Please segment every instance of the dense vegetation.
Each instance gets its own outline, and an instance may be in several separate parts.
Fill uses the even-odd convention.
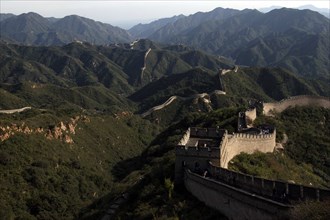
[[[189,114],[181,121],[170,126],[162,132],[153,140],[148,148],[142,153],[141,157],[139,157],[121,162],[120,165],[126,176],[121,183],[132,182],[142,176],[143,177],[142,184],[137,183],[137,187],[131,185],[121,192],[129,192],[130,196],[127,205],[123,205],[119,211],[117,217],[124,219],[188,219],[192,218],[215,219],[227,219],[216,211],[210,209],[194,198],[183,188],[170,187],[174,180],[174,163],[175,157],[173,148],[181,137],[182,133],[190,126],[220,126],[234,132],[237,120],[237,114],[240,109],[234,108],[225,108],[211,113],[195,113]],[[94,215],[89,215],[85,214],[85,218],[92,219],[101,213],[105,213],[111,200],[111,195],[98,202],[98,206],[93,206]]]
[[[199,217],[205,219],[225,219],[220,214],[207,208],[182,188],[173,188],[174,170],[174,146],[181,137],[182,133],[190,126],[211,127],[219,126],[234,132],[237,125],[237,114],[243,108],[223,108],[209,113],[184,113],[175,120],[170,120],[166,123],[157,125],[130,114],[119,114],[115,116],[86,111],[82,113],[76,112],[33,110],[11,115],[1,115],[1,126],[24,123],[31,128],[51,129],[61,121],[66,122],[77,114],[85,114],[88,120],[78,122],[75,135],[72,135],[73,144],[67,144],[59,140],[48,140],[41,134],[25,134],[19,133],[1,143],[0,165],[1,175],[1,209],[5,220],[20,216],[25,219],[65,218],[94,219],[102,217],[115,199],[122,194],[128,193],[127,204],[120,207],[116,216],[123,219],[149,218],[170,219]],[[274,123],[278,132],[278,140],[283,139],[285,133],[289,137],[284,153],[245,155],[238,156],[231,165],[231,168],[244,172],[273,179],[292,180],[298,183],[328,186],[329,180],[327,156],[329,148],[326,134],[329,130],[329,110],[320,108],[296,107],[285,111],[274,118],[259,117],[255,123]],[[308,137],[301,138],[305,131],[309,132]],[[322,131],[317,130],[322,126]]]
[[[139,155],[145,148],[157,131],[155,126],[135,116],[120,118],[104,115],[81,115],[75,112],[71,117],[80,116],[74,134],[69,134],[74,141],[71,145],[59,139],[49,139],[44,136],[48,133],[27,133],[12,131],[15,133],[10,138],[0,143],[0,179],[1,219],[69,219],[76,218],[81,209],[90,204],[99,197],[115,190],[115,177],[111,174],[114,166],[121,161]],[[71,120],[69,115],[59,112],[55,114],[30,110],[23,113],[11,115],[1,115],[1,127],[7,127],[16,124],[22,127],[28,126],[30,130],[40,128],[53,131],[60,122],[66,123]],[[0,135],[5,133],[0,129]]]

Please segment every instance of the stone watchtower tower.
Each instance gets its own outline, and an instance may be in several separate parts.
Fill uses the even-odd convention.
[[[216,166],[220,166],[220,158],[221,146],[222,140],[227,133],[227,131],[225,130],[214,128],[196,128],[192,127],[187,130],[183,137],[180,141],[178,145],[175,149],[176,158],[175,165],[175,182],[178,183],[182,182],[184,168],[187,168],[193,171],[201,174],[205,172],[208,166],[209,161]]]

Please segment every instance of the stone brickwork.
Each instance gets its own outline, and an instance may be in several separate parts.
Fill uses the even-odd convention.
[[[187,190],[193,195],[208,206],[213,208],[219,211],[229,219],[235,220],[250,219],[270,220],[271,219],[289,219],[289,214],[291,206],[251,193],[232,186],[228,184],[209,178],[201,176],[190,171],[186,170],[185,172],[184,183]]]
[[[257,113],[256,108],[251,108],[253,109],[249,109],[245,111],[246,118],[248,126],[252,124],[253,122],[257,117]]]
[[[268,103],[264,103],[263,106],[263,114],[267,116],[272,115],[272,111],[280,113],[289,107],[300,106],[309,106],[307,105],[314,106],[318,106],[326,108],[330,108],[330,100],[328,97],[316,96],[304,95],[300,95],[302,96],[296,96],[285,99],[282,100],[278,102]]]
[[[317,188],[309,186],[305,186],[281,181],[267,179],[254,176],[233,171],[210,164],[209,168],[210,176],[214,179],[233,186],[247,191],[264,197],[272,200],[285,203],[288,200],[292,201],[315,200],[325,200],[330,198],[330,192],[329,190]],[[283,196],[285,193],[285,197]]]
[[[175,150],[176,157],[175,172],[176,180],[179,181],[182,179],[184,166],[192,170],[198,169],[201,172],[205,171],[208,165],[208,162],[212,162],[215,165],[222,167],[227,168],[230,160],[234,157],[242,152],[248,153],[250,154],[256,151],[265,152],[273,152],[274,148],[276,144],[275,140],[276,134],[276,130],[272,134],[254,135],[243,133],[228,134],[227,130],[212,128],[189,128],[183,136]]]
[[[178,145],[175,149],[176,158],[175,167],[175,179],[176,183],[182,182],[183,172],[184,168],[188,168],[195,171],[200,173],[204,172],[209,162],[211,162],[220,166],[220,147],[222,144],[223,137],[227,135],[227,132],[228,131],[214,128],[205,129],[207,128],[189,128],[185,133],[180,141]]]
[[[271,134],[252,135],[244,133],[238,133],[231,135],[226,136],[226,142],[221,147],[221,152],[220,167],[227,168],[230,160],[242,152],[246,153],[251,154],[258,151],[265,153],[269,152],[273,152],[276,145],[276,130]]]

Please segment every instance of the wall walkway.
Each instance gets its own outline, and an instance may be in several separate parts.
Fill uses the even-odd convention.
[[[262,220],[273,219],[289,219],[288,216],[291,206],[277,202],[231,186],[227,184],[208,178],[203,177],[188,170],[185,171],[184,183],[187,190],[200,200],[206,204],[206,205],[216,209],[225,215],[230,219],[236,220],[247,219],[258,219]]]
[[[278,102],[268,103],[264,103],[263,112],[266,116],[272,115],[272,111],[278,112],[279,113],[291,106],[304,106],[309,105],[314,106],[318,106],[326,108],[330,108],[330,100],[328,97],[316,96],[304,95],[300,95],[302,96],[297,96],[291,97],[287,99],[284,99]]]
[[[290,211],[297,202],[307,200],[323,200],[330,199],[330,190],[322,189],[306,186],[261,178],[232,171],[209,164],[209,175],[205,177],[196,173],[191,172],[188,168],[184,169],[184,182],[186,189],[197,198],[208,206],[216,209],[225,215],[230,219],[280,219],[289,219]]]

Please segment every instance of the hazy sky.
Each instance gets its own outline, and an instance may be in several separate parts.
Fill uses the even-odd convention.
[[[311,4],[320,8],[329,8],[329,0],[307,0],[303,1],[291,0],[283,0],[277,1],[269,0],[265,1],[260,0],[254,1],[243,0],[238,1],[234,0],[217,0],[191,1],[187,0],[183,1],[177,1],[173,0],[167,1],[151,1],[153,0],[141,1],[136,0],[130,1],[123,0],[121,1],[114,1],[110,0],[102,1],[81,1],[77,0],[59,1],[34,1],[24,0],[20,1],[12,0],[0,0],[0,13],[8,13],[19,14],[33,11],[46,17],[53,17],[60,18],[69,15],[74,14],[100,21],[114,25],[121,26],[126,28],[138,23],[146,23],[159,18],[169,17],[181,14],[187,15],[195,13],[199,11],[210,11],[217,7],[241,9],[248,8],[256,8],[256,9],[273,6],[294,7]]]

